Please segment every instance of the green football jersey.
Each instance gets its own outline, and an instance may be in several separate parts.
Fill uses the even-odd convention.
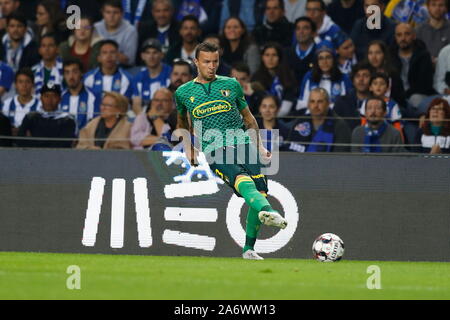
[[[236,79],[222,76],[218,76],[212,82],[205,84],[200,83],[193,80],[179,87],[175,94],[175,98],[178,112],[184,116],[187,112],[191,119],[195,134],[197,138],[201,139],[202,152],[208,153],[224,146],[230,146],[250,143],[250,138],[245,131],[244,124],[241,116],[240,111],[247,107],[247,103],[242,88]]]

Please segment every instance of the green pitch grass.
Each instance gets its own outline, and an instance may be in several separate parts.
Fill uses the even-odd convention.
[[[326,264],[310,260],[268,259],[264,261],[246,261],[236,258],[168,257],[143,256],[14,253],[0,252],[0,299],[181,299],[185,300],[200,299],[212,299],[216,300],[229,299],[333,299],[450,299],[450,263],[424,263],[348,261]],[[70,275],[65,272],[70,265],[77,265],[81,270],[81,290],[68,290],[65,283]],[[368,290],[366,283],[371,274],[367,274],[367,268],[372,265],[378,265],[381,271],[381,290]]]

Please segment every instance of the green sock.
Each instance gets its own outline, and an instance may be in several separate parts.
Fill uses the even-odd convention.
[[[264,208],[268,206],[271,208],[270,204],[264,196],[258,191],[254,182],[250,177],[246,176],[236,179],[235,188],[242,196],[247,204],[258,213]]]
[[[254,246],[260,229],[261,223],[258,217],[258,211],[257,211],[250,207],[248,213],[246,223],[246,242],[242,252],[246,252],[248,250],[254,250]]]

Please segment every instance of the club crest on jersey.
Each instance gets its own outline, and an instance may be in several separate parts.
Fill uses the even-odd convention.
[[[220,90],[221,94],[225,97],[229,97],[231,93],[231,91],[229,90]]]
[[[196,98],[192,96],[193,97],[190,97],[191,104],[192,103],[194,103],[195,99]]]
[[[192,115],[196,118],[199,119],[207,117],[218,113],[227,112],[231,110],[232,109],[232,105],[228,102],[224,100],[214,100],[216,101],[212,101],[204,103],[198,106],[192,111]]]

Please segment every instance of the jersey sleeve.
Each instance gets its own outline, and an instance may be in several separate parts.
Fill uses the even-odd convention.
[[[186,106],[184,104],[183,99],[183,95],[181,91],[179,90],[178,89],[175,93],[175,100],[176,106],[178,113],[182,115],[186,114],[187,110]]]
[[[248,107],[248,104],[246,100],[245,95],[242,88],[240,84],[237,80],[234,80],[236,89],[236,104],[239,110],[241,111],[247,107]]]

